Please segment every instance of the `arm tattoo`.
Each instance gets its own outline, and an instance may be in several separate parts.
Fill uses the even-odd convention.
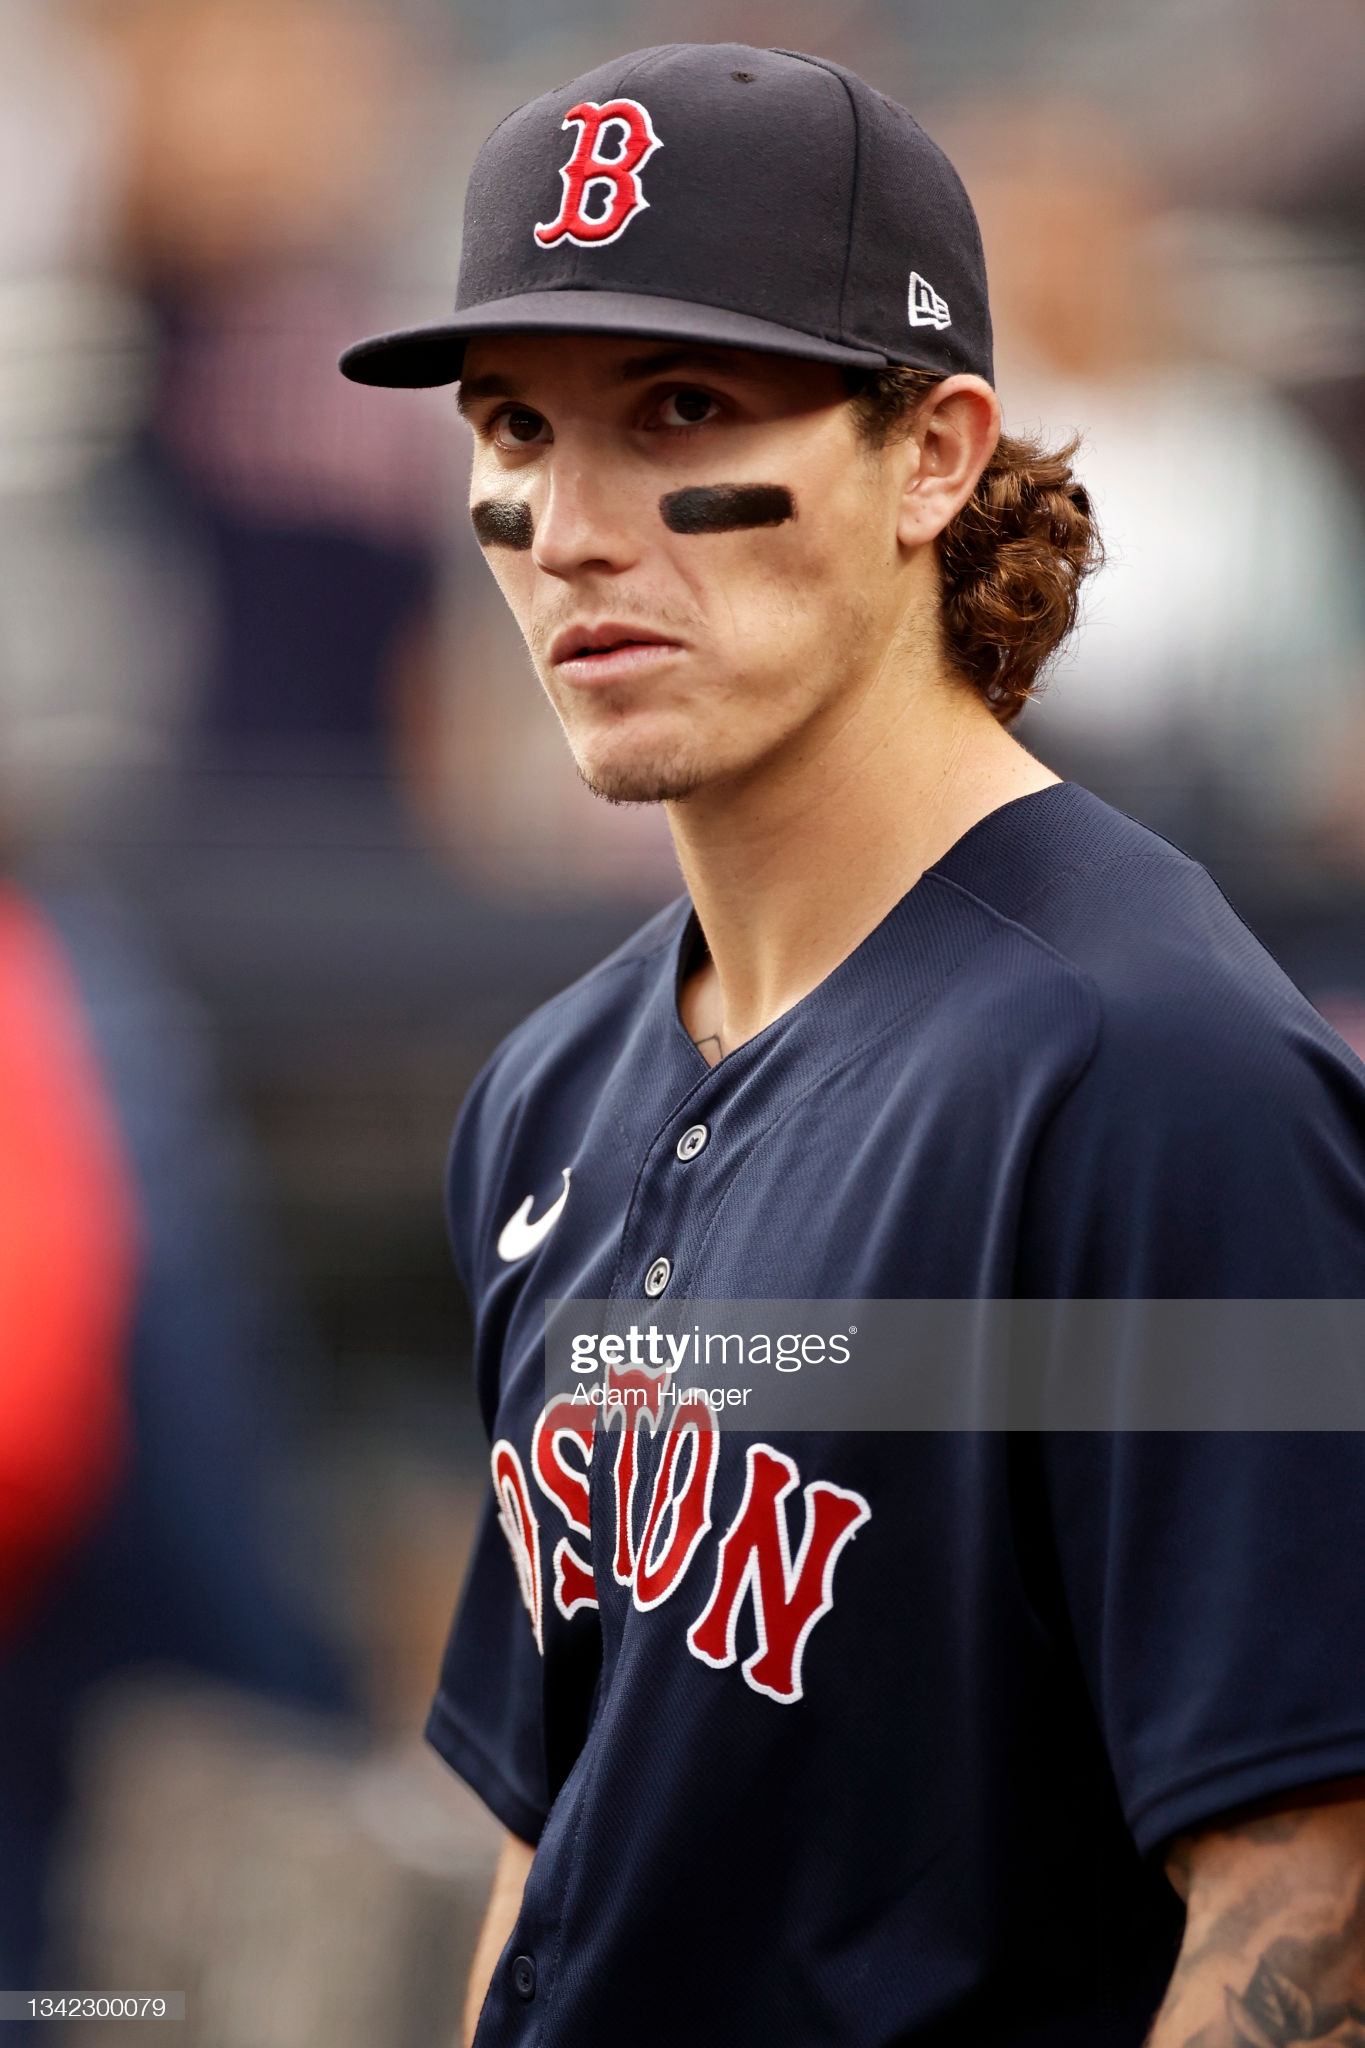
[[[1225,2026],[1206,2026],[1186,2041],[1183,2048],[1298,2048],[1298,2044],[1321,2043],[1332,2048],[1365,2048],[1365,1882],[1361,1881],[1337,1925],[1312,1940],[1282,1935],[1263,1948],[1249,1980],[1240,1988],[1225,1983]],[[1201,1950],[1206,1955],[1217,1951],[1212,1937]]]

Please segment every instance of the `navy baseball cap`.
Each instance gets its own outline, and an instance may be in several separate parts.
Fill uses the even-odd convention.
[[[470,177],[456,310],[449,321],[359,341],[340,360],[347,377],[370,386],[425,387],[458,381],[467,340],[477,334],[587,332],[734,346],[871,369],[891,364],[992,377],[991,329],[980,235],[971,203],[952,165],[906,110],[833,62],[793,52],[720,43],[664,46],[626,55],[528,103],[502,121],[481,150]]]

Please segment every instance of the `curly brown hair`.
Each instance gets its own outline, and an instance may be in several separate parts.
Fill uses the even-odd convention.
[[[1000,722],[1009,723],[1038,691],[1042,671],[1076,624],[1082,582],[1102,563],[1103,551],[1087,491],[1071,470],[1077,439],[1052,452],[1033,438],[1003,435],[968,501],[937,539],[943,582],[943,625],[947,652],[954,667],[978,689]],[[845,373],[861,436],[869,446],[880,447],[909,430],[926,396],[942,379],[935,374],[892,365],[884,370]]]

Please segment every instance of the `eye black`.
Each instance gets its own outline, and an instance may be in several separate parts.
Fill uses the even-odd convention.
[[[530,442],[536,439],[543,424],[541,416],[528,409],[515,409],[504,415],[504,424],[511,438],[519,441]]]

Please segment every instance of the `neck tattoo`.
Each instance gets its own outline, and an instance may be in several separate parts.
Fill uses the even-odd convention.
[[[690,487],[667,494],[658,501],[661,515],[669,529],[680,534],[702,534],[778,525],[797,517],[793,494],[785,487],[768,484],[723,484],[707,487]]]

